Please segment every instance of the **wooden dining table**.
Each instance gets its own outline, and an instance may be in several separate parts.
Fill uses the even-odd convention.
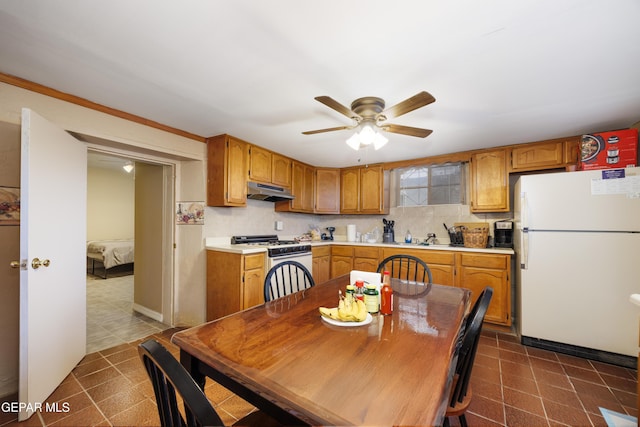
[[[203,388],[207,376],[287,425],[439,425],[443,423],[452,378],[455,349],[470,299],[470,291],[461,288],[431,284],[391,281],[394,292],[394,307],[392,315],[373,314],[370,323],[360,326],[331,324],[320,318],[319,307],[336,307],[339,299],[338,290],[344,291],[350,276],[345,275],[308,289],[177,333],[171,339],[180,349],[180,361]]]

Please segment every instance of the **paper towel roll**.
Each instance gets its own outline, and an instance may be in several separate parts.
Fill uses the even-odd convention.
[[[356,225],[352,224],[348,224],[350,225],[347,225],[347,240],[350,242],[355,242],[356,240]]]

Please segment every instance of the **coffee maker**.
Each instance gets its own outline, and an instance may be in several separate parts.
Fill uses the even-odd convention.
[[[513,248],[513,221],[507,220],[500,221],[496,221],[494,224],[494,247],[505,248]]]

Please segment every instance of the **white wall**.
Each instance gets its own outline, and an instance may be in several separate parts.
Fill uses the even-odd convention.
[[[0,122],[20,124],[22,107],[28,107],[63,129],[79,134],[92,136],[97,139],[114,142],[115,150],[124,150],[124,154],[137,153],[143,158],[166,159],[176,165],[176,200],[183,200],[183,193],[187,194],[187,200],[205,200],[205,187],[206,147],[204,143],[183,137],[43,95],[4,83],[0,83]],[[189,257],[195,254],[204,254],[204,239],[201,226],[197,226],[189,230],[177,226],[174,239],[183,247],[175,251],[174,298],[174,326],[189,326],[205,321],[205,282],[206,270],[204,262],[195,265]],[[197,238],[182,238],[183,231],[192,234],[195,229],[199,231]]]
[[[89,167],[87,177],[87,240],[134,239],[134,203],[135,199],[134,174],[125,172],[122,168],[116,169]]]

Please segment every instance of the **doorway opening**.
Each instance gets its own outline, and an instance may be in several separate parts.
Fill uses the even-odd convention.
[[[167,256],[171,251],[173,236],[172,210],[174,165],[145,158],[135,154],[115,153],[90,147],[88,152],[87,197],[87,233],[88,247],[98,248],[102,252],[98,254],[87,253],[87,354],[136,340],[172,327],[172,296],[173,258]]]

